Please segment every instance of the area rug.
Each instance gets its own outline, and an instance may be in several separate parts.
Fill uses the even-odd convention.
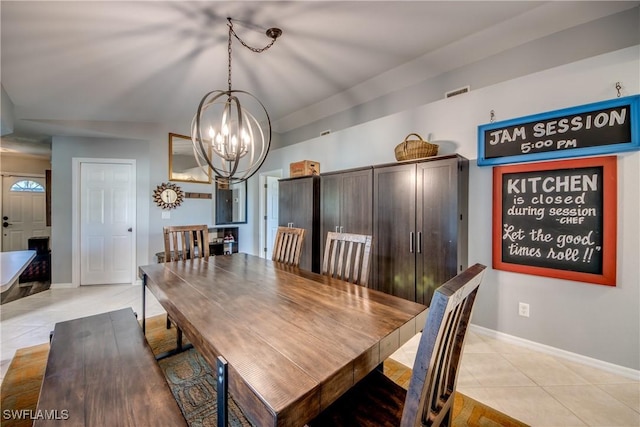
[[[212,370],[197,351],[191,350],[159,361],[168,383],[190,427],[216,426],[216,407],[215,378]],[[46,364],[49,347],[48,343],[36,346],[19,349],[13,359],[0,387],[0,408],[2,408],[1,427],[27,427],[32,425],[31,420],[15,415],[29,411],[35,411]],[[498,426],[513,427],[526,427],[526,425],[510,417],[460,393],[456,393],[453,410],[453,427],[494,427]],[[147,340],[156,355],[169,350],[175,346],[175,328],[167,330],[165,326],[165,316],[157,316],[147,320]],[[384,374],[407,389],[412,370],[397,362],[389,359],[384,364]],[[234,427],[244,427],[249,426],[235,403],[230,398],[229,409],[229,424]]]

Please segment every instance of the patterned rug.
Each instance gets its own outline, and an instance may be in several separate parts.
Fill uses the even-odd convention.
[[[190,427],[216,426],[216,397],[214,373],[198,352],[192,350],[159,361],[168,383]],[[9,416],[12,411],[35,411],[46,364],[49,348],[48,343],[37,346],[19,349],[13,359],[0,387],[0,407],[2,411],[1,427],[29,427],[32,421]],[[526,425],[460,393],[456,393],[453,410],[453,427],[526,427]],[[155,354],[167,351],[175,346],[175,328],[165,329],[165,316],[157,316],[147,320],[147,339]],[[384,374],[407,389],[412,370],[397,362],[389,359],[384,364]],[[233,400],[229,398],[229,426],[242,427],[250,426]]]
[[[217,398],[215,373],[200,354],[196,350],[192,349],[186,352],[161,360],[159,363],[182,412],[190,427],[216,426],[217,420]],[[228,417],[228,426],[233,427],[247,427],[251,426],[233,399],[229,398]]]

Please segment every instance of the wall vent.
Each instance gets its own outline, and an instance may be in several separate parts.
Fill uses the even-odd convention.
[[[468,85],[457,89],[455,89],[445,93],[445,98],[449,98],[458,95],[466,93],[470,91],[470,86]]]

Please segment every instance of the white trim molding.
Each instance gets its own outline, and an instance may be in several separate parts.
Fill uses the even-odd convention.
[[[50,285],[50,289],[61,289],[78,288],[79,286],[72,283],[53,283]]]

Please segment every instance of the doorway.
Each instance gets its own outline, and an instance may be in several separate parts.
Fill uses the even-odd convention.
[[[278,181],[282,176],[282,170],[277,170],[260,174],[260,187],[262,191],[260,193],[260,224],[260,256],[267,259],[271,259],[273,246],[278,226]]]
[[[73,187],[72,244],[73,259],[72,264],[72,284],[77,285],[134,284],[136,264],[135,249],[136,245],[134,227],[136,220],[136,164],[134,159],[84,159],[74,158],[72,176]]]
[[[41,176],[10,176],[2,176],[2,252],[28,250],[28,239],[34,237],[50,237],[50,227],[46,226],[45,178]]]

